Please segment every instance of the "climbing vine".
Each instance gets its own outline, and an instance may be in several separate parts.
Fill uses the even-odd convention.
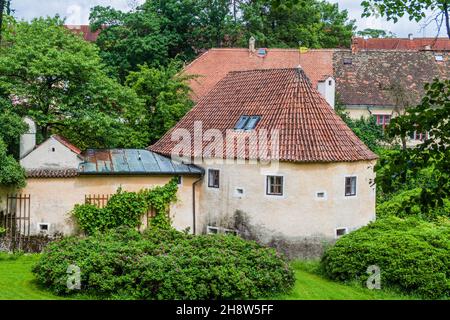
[[[177,200],[176,194],[178,189],[176,177],[165,185],[156,187],[151,189],[144,189],[138,192],[131,192],[123,191],[120,187],[117,191],[110,199],[104,208],[100,208],[94,205],[90,204],[75,205],[72,214],[79,228],[87,234],[92,234],[98,231],[102,232],[111,229],[123,226],[134,228],[140,228],[143,216],[151,209],[155,211],[155,215],[150,221],[150,226],[165,229],[171,228],[171,221],[169,215],[170,204]]]

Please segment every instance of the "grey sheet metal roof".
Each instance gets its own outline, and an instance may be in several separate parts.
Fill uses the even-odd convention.
[[[151,175],[166,174],[189,175],[199,175],[203,174],[203,169],[193,165],[189,165],[177,162],[153,152],[141,149],[88,149],[84,155],[85,161],[79,165],[79,170],[80,174],[130,174]]]

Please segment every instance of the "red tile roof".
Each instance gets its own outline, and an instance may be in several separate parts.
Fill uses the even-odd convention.
[[[224,137],[227,130],[233,129],[241,115],[257,115],[262,117],[255,129],[257,135],[264,130],[279,130],[279,160],[284,161],[307,162],[332,162],[369,160],[378,158],[357,137],[327,103],[317,90],[311,84],[304,71],[299,68],[289,68],[287,69],[273,69],[231,72],[223,79],[205,96],[198,103],[180,122],[149,149],[155,152],[170,156],[171,152],[178,142],[170,140],[175,129],[186,129],[191,135],[191,145],[193,150],[193,141],[194,121],[202,121],[203,132],[208,129],[218,129]],[[252,159],[258,158],[257,146],[248,142],[244,151],[238,154],[237,158]],[[200,157],[203,153],[202,149],[182,156]],[[210,143],[204,141],[203,148]],[[242,132],[238,134],[245,135],[249,133]],[[223,149],[226,156],[226,144]]]
[[[68,148],[73,152],[79,155],[81,154],[81,150],[65,138],[60,135],[52,135],[52,137],[61,143]]]
[[[353,51],[368,50],[413,50],[417,51],[422,50],[445,51],[450,51],[450,39],[446,38],[417,38],[413,39],[403,38],[386,38],[366,39],[358,37],[352,38],[352,47]]]
[[[333,75],[333,54],[334,50],[328,49],[310,50],[306,53],[300,54],[299,49],[268,49],[265,58],[261,57],[256,53],[251,53],[247,48],[223,48],[219,49],[211,49],[200,56],[186,67],[184,72],[189,75],[198,75],[198,78],[191,80],[190,84],[193,91],[193,98],[196,102],[207,93],[222,79],[231,71],[240,71],[260,69],[293,68],[301,65],[304,70],[313,83],[315,87],[319,81]]]
[[[32,170],[27,170],[26,174],[27,178],[69,178],[73,177],[78,176],[78,169],[30,169]]]
[[[95,42],[97,39],[100,32],[101,31],[92,32],[89,25],[64,25],[64,27],[76,34],[78,34],[82,33],[85,40],[91,42]]]

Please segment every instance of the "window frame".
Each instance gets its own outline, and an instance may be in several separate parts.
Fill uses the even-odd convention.
[[[208,169],[208,188],[220,189],[220,170],[218,169]],[[217,184],[212,184],[211,173],[213,172],[217,172]]]
[[[241,115],[234,127],[234,130],[241,131],[249,131],[254,130],[260,121],[261,120],[261,116],[257,115]],[[253,127],[249,127],[249,125],[253,120],[254,122]]]
[[[356,175],[353,175],[349,176],[345,176],[344,189],[344,193],[345,197],[356,197],[357,195],[357,180],[358,180]],[[355,182],[354,185],[354,192],[352,192],[352,180],[350,180],[350,191],[351,192],[347,193],[347,179],[353,179],[353,177]]]
[[[335,228],[335,238],[337,239],[348,234],[348,228],[346,227],[337,227],[339,228]],[[338,235],[338,230],[344,230],[345,232],[344,234],[340,235]]]
[[[276,175],[272,174],[270,175],[266,175],[265,192],[266,196],[283,197],[285,194],[285,185],[284,176],[282,175]],[[281,187],[281,193],[271,193],[270,191],[271,185],[270,180],[272,177],[279,178],[281,178],[281,184],[277,184],[277,186]]]

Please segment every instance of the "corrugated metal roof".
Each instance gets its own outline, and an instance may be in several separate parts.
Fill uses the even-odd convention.
[[[79,169],[80,174],[140,174],[147,175],[168,174],[191,175],[202,175],[203,169],[193,165],[189,165],[177,162],[148,150],[134,149],[88,149],[85,153],[85,162],[81,163]]]

